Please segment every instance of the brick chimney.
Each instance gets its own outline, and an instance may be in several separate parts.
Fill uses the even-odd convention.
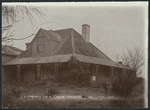
[[[86,24],[83,24],[82,27],[82,36],[85,41],[89,43],[90,41],[90,25]]]

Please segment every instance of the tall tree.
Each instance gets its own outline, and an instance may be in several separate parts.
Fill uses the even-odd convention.
[[[143,76],[144,75],[143,70],[144,60],[144,56],[143,52],[140,47],[135,47],[132,49],[128,49],[127,47],[127,52],[122,54],[123,55],[119,55],[119,57],[117,54],[117,59],[121,59],[121,60],[123,64],[124,65],[128,66],[136,70],[137,76]]]

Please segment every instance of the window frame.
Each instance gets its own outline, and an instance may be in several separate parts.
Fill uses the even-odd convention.
[[[42,53],[45,52],[45,45],[43,44],[38,44],[37,47],[37,51],[38,53]],[[42,48],[44,49],[40,49],[40,46],[44,46]]]

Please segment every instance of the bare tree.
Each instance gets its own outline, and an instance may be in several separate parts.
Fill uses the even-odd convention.
[[[34,15],[36,15],[40,16],[45,14],[41,12],[43,11],[38,7],[30,7],[22,5],[10,5],[2,4],[2,42],[6,44],[7,44],[13,41],[14,40],[22,40],[20,39],[15,39],[14,37],[15,33],[14,35],[15,30],[13,28],[16,24],[17,23],[21,21],[26,17],[29,18],[30,21],[32,22],[34,19]],[[32,35],[26,36],[23,38],[21,39],[24,39],[32,36],[35,34],[30,34]]]
[[[135,47],[132,49],[128,49],[127,47],[127,52],[122,54],[120,57],[121,59],[123,64],[132,68],[136,70],[137,74],[137,76],[141,76],[142,75],[142,71],[143,71],[142,67],[144,64],[144,56],[143,52],[140,47]]]

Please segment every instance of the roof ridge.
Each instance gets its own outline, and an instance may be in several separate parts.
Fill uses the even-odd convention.
[[[71,39],[72,51],[74,55],[75,53],[75,49],[74,40],[74,36],[73,32],[74,34],[73,29],[71,29]]]
[[[61,29],[55,30],[53,31],[58,31],[69,30],[73,29],[74,28],[64,28],[66,29]]]
[[[50,39],[49,36],[44,31],[47,31],[47,30],[41,29],[41,30],[47,36],[48,39]],[[44,30],[44,31],[43,30]]]
[[[52,32],[56,31],[67,30],[72,30],[70,29],[76,30],[72,28],[65,28],[61,29],[53,30],[52,29],[48,30],[41,28],[38,30],[42,29],[40,30],[50,31],[54,31]]]
[[[74,29],[73,30],[74,32],[78,34],[78,35],[82,37],[82,35]]]

